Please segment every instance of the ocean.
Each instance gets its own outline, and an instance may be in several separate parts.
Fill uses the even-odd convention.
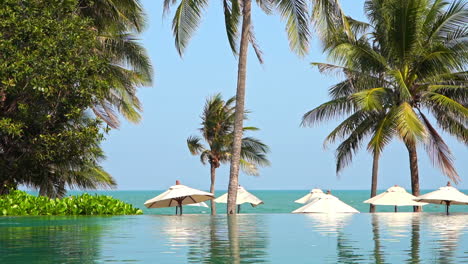
[[[285,191],[273,190],[247,190],[265,202],[255,208],[248,204],[241,205],[241,213],[252,214],[250,213],[261,214],[277,214],[290,213],[303,205],[293,202],[306,194],[311,190],[289,190]],[[162,193],[165,190],[157,191],[87,191],[92,194],[95,193],[99,194],[110,195],[133,205],[138,208],[142,209],[145,214],[170,215],[175,213],[175,208],[170,208],[148,209],[143,206],[144,202]],[[370,191],[354,190],[339,190],[331,192],[332,194],[359,211],[364,213],[369,211],[369,205],[362,202],[370,198]],[[187,206],[183,206],[184,214],[209,214],[211,208]],[[429,204],[423,207],[424,212],[444,212],[446,206]],[[468,212],[468,206],[459,206],[453,205],[450,209],[451,212]],[[377,206],[377,212],[394,212],[394,206]],[[220,215],[226,213],[226,204],[217,204],[217,211]],[[411,212],[413,207],[399,207],[397,211],[406,212]],[[216,191],[216,198],[227,192],[226,191]],[[422,194],[433,191],[434,190],[421,190]],[[79,194],[79,192],[70,191],[69,194]],[[459,190],[467,194],[468,190]],[[385,191],[379,190],[378,193]]]

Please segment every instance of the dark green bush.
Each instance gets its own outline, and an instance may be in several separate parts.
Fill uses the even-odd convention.
[[[71,196],[60,199],[51,199],[46,197],[30,195],[23,191],[15,190],[10,192],[10,194],[0,196],[0,215],[20,216],[27,215],[129,215],[142,214],[142,210],[135,208],[131,205],[116,199],[110,196],[82,194],[78,196]]]

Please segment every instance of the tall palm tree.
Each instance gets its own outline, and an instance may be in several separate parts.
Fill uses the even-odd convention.
[[[203,164],[209,163],[210,167],[211,179],[210,192],[214,194],[215,190],[216,170],[223,163],[229,163],[232,155],[232,150],[235,110],[233,105],[235,101],[235,96],[224,102],[221,95],[217,94],[207,100],[204,109],[202,116],[202,127],[199,129],[203,138],[208,145],[208,148],[201,144],[202,138],[195,136],[190,136],[187,140],[188,147],[192,155],[200,155],[200,159]],[[268,166],[269,162],[265,155],[269,150],[268,146],[263,143],[259,140],[251,137],[244,137],[242,140],[240,165],[242,169],[247,173],[253,175],[258,175],[257,166]],[[216,208],[213,199],[211,202],[211,214],[216,215]],[[255,131],[259,128],[253,127],[244,127],[243,131]],[[246,114],[243,118],[246,119]]]
[[[108,67],[103,73],[106,79],[110,77],[113,81],[113,85],[105,94],[103,98],[96,99],[96,102],[92,109],[94,113],[112,128],[117,128],[120,122],[116,112],[120,113],[127,120],[133,122],[138,122],[141,118],[140,112],[142,111],[141,104],[136,94],[136,88],[140,86],[147,86],[151,85],[152,79],[152,66],[149,58],[141,44],[137,42],[136,35],[142,32],[146,24],[145,15],[139,0],[99,0],[95,1],[87,0],[78,0],[78,11],[81,16],[90,19],[90,23],[98,33],[98,39],[101,48],[99,52],[105,54],[110,60]]]
[[[332,100],[305,114],[302,122],[307,125],[342,115],[349,117],[326,138],[332,141],[339,138],[345,139],[337,149],[337,168],[341,169],[348,164],[366,136],[371,136],[368,148],[374,152],[374,162],[385,146],[396,136],[401,139],[407,148],[409,155],[412,191],[413,195],[419,195],[419,179],[416,146],[419,143],[423,144],[433,163],[454,182],[458,181],[459,177],[453,165],[453,157],[448,147],[426,115],[431,113],[441,129],[457,138],[464,144],[468,143],[467,119],[468,115],[468,76],[466,69],[468,58],[468,5],[462,1],[424,0],[366,0],[365,11],[370,23],[364,23],[349,19],[349,27],[360,34],[351,37],[348,31],[326,36],[324,40],[325,51],[336,64],[316,64],[321,71],[329,71],[343,73],[345,80],[331,88]]]
[[[242,141],[245,95],[246,80],[247,54],[248,48],[250,43],[255,51],[258,58],[262,63],[261,52],[256,42],[251,23],[251,12],[252,0],[223,0],[223,7],[227,36],[233,54],[238,57],[238,77],[237,81],[233,147],[232,150],[228,196],[227,213],[232,214],[236,213],[236,200]],[[277,10],[286,22],[286,31],[287,31],[291,49],[301,55],[305,54],[308,50],[309,43],[308,10],[307,1],[303,0],[257,0],[256,3],[266,14],[271,14],[273,10]],[[171,6],[179,3],[174,16],[172,26],[173,32],[175,39],[175,45],[180,55],[182,55],[191,37],[198,27],[200,21],[204,11],[208,4],[208,0],[164,0],[164,12],[169,11]],[[238,43],[240,31],[240,46]]]

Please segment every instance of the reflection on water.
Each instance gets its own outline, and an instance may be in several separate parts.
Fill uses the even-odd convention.
[[[100,253],[99,240],[102,230],[102,226],[91,218],[75,217],[35,217],[33,222],[31,218],[23,217],[16,218],[6,218],[0,219],[2,225],[0,225],[0,263],[89,263],[99,258]],[[53,226],[47,225],[50,221],[54,222]]]
[[[208,217],[204,216],[198,217],[194,216],[186,217],[165,217],[164,220],[163,232],[167,235],[167,244],[172,251],[177,253],[178,248],[186,248],[188,252],[187,255],[188,262],[193,263],[255,263],[264,262],[264,257],[268,256],[266,251],[268,238],[267,235],[267,224],[264,217],[260,215],[236,215],[227,217],[223,215],[221,216]]]
[[[240,215],[232,216],[220,215],[212,217],[208,215],[172,216],[68,217],[30,217],[0,218],[0,263],[94,263],[98,262],[177,263],[356,263],[468,263],[468,214],[455,214],[448,216],[442,214],[379,213],[375,214],[340,214],[332,215],[320,214],[298,215],[287,214],[269,215]]]

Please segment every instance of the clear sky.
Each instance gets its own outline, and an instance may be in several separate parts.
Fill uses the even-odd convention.
[[[201,112],[207,97],[220,92],[226,98],[235,95],[237,72],[237,62],[230,51],[225,32],[221,1],[212,0],[198,31],[191,41],[183,58],[178,57],[171,30],[172,13],[163,19],[161,1],[143,0],[142,2],[148,16],[148,28],[140,38],[151,58],[155,71],[153,87],[140,89],[139,96],[144,105],[143,121],[137,125],[124,123],[120,129],[112,131],[103,145],[107,158],[103,167],[117,179],[119,190],[162,190],[174,184],[176,179],[194,188],[209,189],[209,167],[201,164],[199,158],[190,154],[186,145],[187,137],[198,133]],[[257,177],[240,174],[240,183],[249,189],[309,189],[316,187],[327,189],[370,189],[372,158],[364,147],[351,164],[338,178],[335,173],[334,145],[324,150],[321,143],[337,122],[332,122],[312,128],[300,127],[301,116],[307,111],[328,100],[327,88],[339,80],[333,77],[321,75],[309,62],[327,62],[315,37],[311,46],[309,55],[301,59],[290,51],[283,23],[277,15],[267,16],[259,12],[259,8],[253,3],[253,21],[257,38],[264,53],[265,65],[260,65],[251,51],[249,55],[247,79],[246,108],[252,112],[246,124],[259,127],[261,131],[248,134],[262,140],[272,148],[269,156],[271,167],[261,169],[261,175]],[[408,152],[401,141],[395,139],[384,151],[380,164],[378,188],[384,189],[396,184],[410,189]],[[423,148],[419,147],[420,184],[422,189],[434,189],[446,184],[447,179],[430,162]],[[468,149],[452,137],[444,134],[445,139],[456,157],[456,166],[460,175],[464,179],[457,187],[468,190]],[[347,14],[363,20],[363,0],[341,0],[343,8]],[[223,165],[217,172],[216,189],[221,190],[227,189],[230,165]]]

